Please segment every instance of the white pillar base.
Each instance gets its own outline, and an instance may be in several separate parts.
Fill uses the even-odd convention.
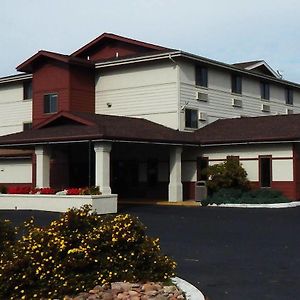
[[[177,184],[179,185],[169,185],[169,202],[178,202],[183,201],[183,191],[182,184]]]

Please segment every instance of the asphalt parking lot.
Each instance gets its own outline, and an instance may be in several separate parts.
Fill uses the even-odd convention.
[[[140,218],[147,227],[150,235],[160,237],[162,249],[165,253],[174,257],[178,263],[178,275],[194,284],[206,295],[212,300],[251,300],[255,299],[290,300],[300,299],[300,259],[299,255],[300,245],[300,208],[284,209],[245,209],[186,207],[138,206],[125,206],[120,208],[120,212],[132,213]],[[33,214],[39,224],[45,225],[59,216],[55,213],[22,211],[0,211],[0,219],[10,219],[17,225]]]

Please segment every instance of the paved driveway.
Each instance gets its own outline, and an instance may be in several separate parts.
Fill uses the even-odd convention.
[[[212,300],[251,300],[255,299],[290,300],[300,299],[300,236],[300,208],[267,210],[263,209],[253,209],[249,210],[241,209],[217,208],[142,206],[127,207],[120,208],[120,212],[128,212],[138,216],[147,226],[150,235],[160,237],[163,250],[166,254],[173,256],[178,261],[178,275],[188,280],[201,289]],[[21,222],[33,213],[16,211],[0,211],[0,218],[8,218],[17,223]],[[43,225],[58,217],[56,213],[34,212],[37,222]]]
[[[279,300],[300,299],[300,208],[275,210],[257,209],[244,209],[165,207],[149,207],[127,207],[122,210],[137,215],[148,227],[151,235],[160,237],[163,249],[166,253],[175,257],[179,265],[178,270],[179,275],[196,285],[212,300],[255,300],[266,299]]]

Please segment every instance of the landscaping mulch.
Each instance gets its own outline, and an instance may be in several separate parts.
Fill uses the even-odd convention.
[[[182,291],[177,287],[173,285],[164,285],[161,283],[156,283],[152,282],[142,283],[115,282],[115,283],[100,285],[96,286],[88,292],[84,292],[72,298],[73,297],[66,296],[64,300],[126,300],[181,300],[186,299]]]

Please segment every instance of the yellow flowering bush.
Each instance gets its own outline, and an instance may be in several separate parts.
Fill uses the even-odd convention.
[[[35,225],[33,219],[25,223],[24,235],[13,244],[9,244],[0,255],[0,299],[18,299],[61,298],[65,295],[73,295],[91,289],[96,285],[117,281],[165,281],[175,275],[176,262],[161,253],[158,239],[151,238],[146,235],[144,225],[136,218],[127,214],[119,215],[100,216],[92,213],[89,206],[85,206],[80,209],[72,209],[62,215],[60,219],[52,222],[48,227],[42,228]]]
[[[0,253],[7,247],[8,247],[10,243],[14,242],[16,237],[16,230],[12,225],[12,223],[8,220],[0,220]]]

